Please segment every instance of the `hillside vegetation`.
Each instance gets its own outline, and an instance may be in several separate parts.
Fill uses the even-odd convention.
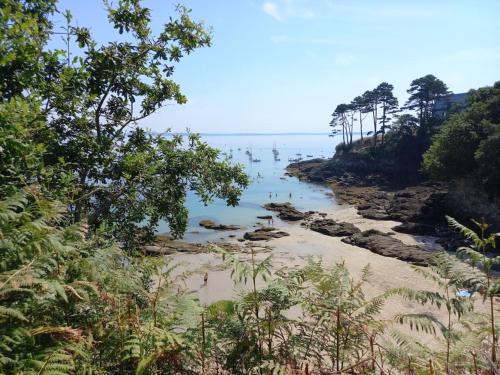
[[[341,104],[334,110],[332,124],[334,134],[342,132],[344,141],[336,147],[336,155],[338,159],[357,158],[361,164],[370,164],[374,172],[384,173],[390,178],[414,182],[428,178],[435,180],[450,182],[466,180],[488,194],[492,199],[500,197],[500,164],[499,160],[500,118],[500,83],[468,92],[464,103],[445,103],[453,97],[443,82],[431,75],[427,75],[412,82],[408,91],[410,97],[404,106],[399,108],[397,99],[392,96],[392,85],[385,83],[355,99],[349,105]],[[353,141],[352,134],[356,121],[361,128],[361,139]],[[367,116],[371,117],[373,130],[363,134],[363,119],[365,132]]]

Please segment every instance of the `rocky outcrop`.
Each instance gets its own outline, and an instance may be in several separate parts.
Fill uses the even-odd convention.
[[[148,256],[163,256],[178,253],[203,253],[209,251],[209,246],[212,244],[191,243],[172,239],[171,237],[158,235],[152,244],[142,246],[143,253]],[[223,242],[218,242],[216,246],[220,247],[229,252],[234,252],[242,250],[239,245],[233,243]]]
[[[362,231],[351,223],[343,222],[337,222],[331,219],[317,219],[309,224],[309,228],[314,231],[330,236],[335,237],[342,237],[349,236]]]
[[[360,215],[366,218],[376,220],[388,220],[401,221],[402,225],[395,227],[394,230],[417,235],[436,235],[436,227],[445,226],[445,214],[450,211],[447,206],[448,196],[448,191],[442,184],[430,183],[421,183],[408,186],[402,186],[397,177],[392,178],[386,167],[374,167],[360,156],[344,155],[328,160],[319,159],[291,164],[287,169],[292,174],[307,180],[329,182],[335,194],[335,198],[338,202],[355,205]]]
[[[282,219],[288,221],[296,221],[305,219],[310,213],[304,213],[298,210],[294,207],[288,202],[285,203],[269,203],[264,205],[263,207],[268,210],[278,212],[278,216]]]
[[[359,154],[340,154],[331,159],[312,159],[290,164],[287,168],[288,174],[303,180],[314,182],[324,182],[333,179],[337,179],[340,184],[363,186],[369,186],[380,185],[387,182],[387,178],[395,174],[392,164],[385,161],[381,163],[375,162],[369,157]]]
[[[404,244],[404,243],[388,234],[375,230],[367,230],[342,239],[342,241],[349,244],[367,249],[377,254],[384,256],[391,257],[417,265],[422,266],[427,266],[432,253],[417,246]]]
[[[218,230],[236,230],[240,229],[240,227],[235,225],[232,225],[218,224],[212,221],[213,220],[200,220],[199,225],[207,229]]]
[[[276,230],[275,228],[259,228],[254,231],[245,233],[243,238],[250,241],[266,241],[270,240],[274,238],[280,238],[285,236],[289,236],[289,234],[285,232]]]

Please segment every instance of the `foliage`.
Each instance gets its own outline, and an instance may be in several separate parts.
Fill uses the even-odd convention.
[[[380,116],[381,124],[380,132],[382,136],[381,140],[383,145],[386,130],[390,129],[389,123],[391,119],[390,115],[395,113],[399,110],[397,98],[393,96],[393,85],[384,82],[379,84],[375,90],[377,94],[377,97],[381,107],[381,118]]]
[[[7,101],[14,97],[33,95],[32,88],[37,87],[40,82],[47,78],[43,61],[47,64],[54,55],[43,48],[49,39],[53,24],[51,18],[57,11],[56,0],[36,1],[3,0],[0,16],[0,101]]]
[[[500,104],[500,83],[496,82],[493,87],[486,87],[469,92],[468,103],[463,112],[451,116],[442,126],[434,138],[431,146],[424,156],[423,168],[432,177],[438,179],[447,179],[470,178],[477,180],[491,195],[498,195],[500,191],[500,172],[498,156],[498,148],[500,136],[500,117],[498,108]]]
[[[435,370],[450,368],[451,373],[464,373],[475,366],[482,371],[490,367],[479,351],[486,346],[491,347],[491,319],[473,311],[469,298],[457,296],[456,291],[463,288],[491,297],[498,292],[498,282],[487,285],[490,260],[471,249],[463,252],[486,270],[469,267],[448,254],[439,256],[429,271],[416,267],[416,271],[433,280],[442,291],[395,289],[369,299],[365,297],[364,288],[370,277],[370,267],[365,267],[359,280],[352,279],[344,265],[340,263],[328,268],[310,258],[303,268],[273,270],[272,256],[260,257],[252,250],[250,262],[241,261],[238,256],[218,250],[232,271],[234,281],[241,291],[241,297],[233,301],[220,301],[203,308],[178,286],[184,275],[174,276],[174,269],[161,259],[144,259],[128,257],[103,238],[83,239],[84,228],[64,225],[64,205],[46,200],[38,190],[31,188],[0,201],[0,338],[0,372],[8,374],[20,373],[71,374],[78,373],[141,374],[206,373],[258,374],[279,373],[288,374],[301,368],[310,373],[327,370],[367,374],[382,371],[401,372],[408,368],[424,370],[429,367],[428,358]],[[393,323],[378,318],[386,299],[399,294],[415,303],[430,304],[448,311],[449,321],[442,322],[430,313],[397,315]],[[433,351],[394,327],[394,323],[402,323],[434,335],[441,331],[443,346]],[[494,244],[493,236],[483,237],[452,221],[475,245]]]
[[[491,327],[490,331],[491,335],[491,341],[490,345],[491,351],[491,361],[495,364],[497,359],[498,333],[498,328],[496,327],[494,301],[495,296],[499,294],[500,290],[500,281],[493,278],[493,267],[500,264],[500,256],[493,255],[489,256],[487,252],[495,248],[498,238],[500,238],[500,233],[487,233],[491,226],[486,223],[474,221],[474,223],[477,227],[479,234],[461,224],[452,218],[448,217],[449,224],[459,231],[470,240],[472,246],[460,248],[458,254],[470,259],[472,267],[481,267],[483,271],[479,277],[467,278],[467,283],[472,290],[477,291],[483,295],[485,299],[489,299],[490,309],[489,320]]]
[[[422,133],[429,133],[434,122],[433,106],[437,100],[450,94],[448,88],[445,83],[430,74],[425,76],[411,81],[410,87],[407,91],[410,96],[405,105],[405,109],[416,110],[419,121],[419,128]]]
[[[218,151],[207,146],[197,135],[189,134],[185,137],[168,134],[155,136],[138,127],[138,123],[169,103],[183,104],[187,100],[172,77],[177,63],[186,55],[198,48],[210,45],[210,33],[202,24],[191,20],[188,8],[178,6],[179,17],[166,23],[156,36],[150,27],[151,13],[139,0],[120,1],[114,8],[106,2],[109,21],[117,32],[116,41],[98,43],[87,28],[73,26],[71,13],[66,12],[67,25],[64,29],[67,45],[66,51],[49,49],[47,42],[58,31],[53,28],[53,14],[59,12],[56,2],[8,0],[0,19],[4,40],[2,46],[6,54],[0,65],[0,119],[6,126],[1,130],[0,141],[3,149],[1,174],[3,195],[35,181],[48,195],[67,201],[72,222],[86,220],[92,233],[100,229],[132,248],[136,241],[150,240],[159,221],[167,221],[173,235],[180,236],[185,232],[187,217],[185,202],[187,190],[194,190],[205,204],[215,197],[224,199],[229,205],[235,205],[248,180],[240,167],[221,159]],[[26,58],[22,64],[18,60],[18,56]]]
[[[373,163],[392,165],[391,173],[401,175],[402,173],[413,179],[418,176],[423,154],[430,145],[431,128],[438,124],[440,120],[433,117],[432,112],[432,107],[437,100],[448,93],[445,85],[438,79],[430,75],[412,81],[409,91],[411,96],[405,107],[399,108],[398,100],[393,93],[394,86],[384,81],[372,90],[365,91],[363,95],[357,96],[349,105],[341,104],[337,106],[330,124],[333,128],[333,134],[342,129],[343,135],[343,143],[352,145],[352,147],[339,146],[339,151],[370,155],[374,156]],[[351,141],[355,122],[359,122],[362,142],[364,137],[363,128],[363,122],[370,113],[373,123],[372,130],[365,134],[372,136],[373,144],[369,146],[363,142],[358,143]],[[416,110],[418,118],[409,113],[397,114],[403,110]]]
[[[65,228],[60,226],[65,206],[39,198],[37,191],[25,191],[0,202],[1,263],[0,278],[0,373],[43,373],[47,374],[80,373],[133,373],[136,366],[139,370],[147,365],[172,369],[172,361],[165,367],[164,360],[182,356],[178,351],[185,345],[176,329],[178,325],[187,328],[191,314],[196,314],[196,304],[170,282],[169,271],[163,261],[127,258],[109,244],[84,241],[82,228],[75,226]]]

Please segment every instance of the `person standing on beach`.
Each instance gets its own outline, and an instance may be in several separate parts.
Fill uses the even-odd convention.
[[[205,272],[204,277],[204,285],[206,286],[208,282],[208,272]]]

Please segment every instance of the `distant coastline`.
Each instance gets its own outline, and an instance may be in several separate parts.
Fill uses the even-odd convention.
[[[306,133],[308,132],[300,133],[201,133],[193,132],[190,134],[198,134],[201,136],[283,136],[306,135],[319,135],[332,136],[331,133],[326,132],[324,133]],[[164,134],[187,135],[187,132],[170,132],[172,133],[166,132],[151,132],[151,134],[163,135]],[[354,134],[360,134],[355,132]]]

